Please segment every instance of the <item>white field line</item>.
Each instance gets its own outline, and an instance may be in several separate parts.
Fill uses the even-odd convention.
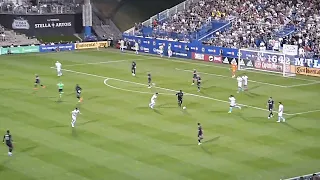
[[[178,58],[166,58],[164,57],[162,58],[156,55],[152,54],[144,54],[146,53],[139,54],[137,55],[132,53],[131,55],[141,56],[144,57],[149,56],[154,57],[154,58],[163,60],[168,61],[184,63],[188,64],[192,64],[200,66],[213,67],[224,69],[231,69],[228,67],[223,66],[219,65],[215,65],[214,63],[209,63],[201,61],[193,60]],[[320,81],[316,80],[302,78],[296,77],[284,77],[280,74],[272,73],[273,72],[268,73],[263,71],[253,70],[246,69],[248,70],[243,70],[241,71],[246,71],[258,74],[263,74],[267,75],[280,77],[294,79],[311,82],[320,82]],[[105,49],[104,51],[117,54],[120,54],[121,52]],[[125,51],[128,52],[130,51]]]
[[[113,79],[108,78],[104,80],[104,84],[109,87],[115,89],[124,91],[137,93],[142,94],[149,94],[151,95],[155,93],[153,92],[149,92],[139,91],[126,89],[113,86],[109,84],[108,83],[107,81],[111,80],[115,80]],[[176,95],[172,93],[160,93],[161,95],[165,94],[166,95]],[[143,84],[142,84],[140,85],[145,85]],[[144,86],[149,86],[147,85],[146,85]]]
[[[101,64],[116,63],[118,63],[128,61],[137,61],[148,60],[144,58],[145,59],[138,59],[122,60],[106,61],[99,62],[87,63],[72,64],[68,65],[64,65],[63,67],[68,67],[79,66],[88,65]]]
[[[289,114],[292,115],[294,115],[292,116],[297,115],[307,114],[311,113],[320,112],[320,109],[316,110],[313,110],[302,112]]]
[[[61,69],[64,71],[73,73],[77,74],[81,74],[83,75],[95,77],[107,79],[109,80],[110,79],[121,82],[133,84],[144,86],[146,86],[146,84],[139,83],[130,81],[123,80],[115,78],[107,77],[93,74],[76,71],[71,70],[67,69]],[[188,95],[205,99],[213,100],[219,102],[228,103],[229,105],[229,101],[222,100],[210,97],[194,94],[189,93],[185,93],[185,95]],[[263,111],[268,111],[267,109],[243,104],[238,104],[241,106],[246,107]],[[153,87],[159,89],[173,92],[177,92],[179,90],[175,90],[159,87]],[[291,115],[293,114],[284,113],[283,114],[287,115]],[[53,68],[52,66],[51,68]]]
[[[287,86],[288,88],[297,87],[305,86],[317,84],[320,84],[320,81],[316,82],[312,82],[303,84],[293,85]]]
[[[289,86],[284,86],[275,84],[262,82],[250,80],[247,81],[251,82],[261,84],[272,86],[284,88],[286,88]],[[200,72],[198,73],[203,74],[214,76],[228,78],[232,79],[232,77],[222,75],[210,73]],[[194,72],[191,70],[187,70],[183,69],[175,68],[176,70],[181,71],[190,72]]]

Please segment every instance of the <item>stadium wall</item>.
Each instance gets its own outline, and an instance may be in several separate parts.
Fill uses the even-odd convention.
[[[30,15],[4,14],[0,14],[0,24],[4,26],[5,28],[14,30],[14,31],[25,34],[28,36],[41,36],[64,35],[72,35],[76,33],[81,33],[83,29],[82,20],[82,14],[80,13],[78,14],[68,14],[46,15]]]
[[[257,52],[246,52],[243,54],[241,54],[241,60],[242,61],[238,62],[239,49],[228,48],[211,46],[204,45],[199,42],[190,42],[192,43],[163,40],[145,37],[135,36],[129,36],[123,35],[124,40],[128,43],[128,49],[134,49],[134,42],[138,42],[139,46],[139,51],[141,52],[153,54],[158,54],[158,51],[160,44],[164,44],[164,52],[167,53],[167,48],[170,43],[173,53],[173,57],[192,59],[197,60],[206,61],[214,63],[221,63],[228,64],[234,61],[241,64],[250,67],[254,67],[258,69],[278,71],[277,66],[272,66],[275,64],[281,64],[284,58],[279,55],[270,54],[264,53],[263,57],[255,61],[254,58],[258,59],[257,58]],[[300,58],[293,56],[286,56],[286,63],[300,68],[295,68],[297,74],[315,76],[320,77],[320,59],[306,59]],[[308,66],[308,68],[302,68],[305,66],[305,62]]]

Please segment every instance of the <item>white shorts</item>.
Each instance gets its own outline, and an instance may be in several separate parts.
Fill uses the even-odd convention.
[[[153,100],[151,100],[150,104],[155,104],[155,101]]]
[[[60,72],[61,70],[61,68],[57,68],[57,72]]]
[[[238,87],[241,88],[242,86],[242,84],[238,84]]]
[[[281,113],[278,113],[279,118],[280,117],[284,116],[283,115],[282,111]]]
[[[72,116],[72,121],[76,121],[77,117]]]
[[[163,50],[160,50],[159,53],[162,54],[163,54]]]
[[[168,55],[171,56],[172,56],[172,51],[168,51]]]
[[[237,105],[235,104],[230,104],[230,107],[235,107]]]

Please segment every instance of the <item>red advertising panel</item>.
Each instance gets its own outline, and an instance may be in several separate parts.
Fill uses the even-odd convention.
[[[210,62],[218,63],[222,63],[222,56],[215,56],[206,54],[196,53],[192,53],[192,59],[205,61]]]

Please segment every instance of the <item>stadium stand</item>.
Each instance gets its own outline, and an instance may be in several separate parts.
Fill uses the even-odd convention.
[[[176,6],[154,16],[142,23],[144,25],[137,25],[125,33],[158,38],[188,41],[197,40],[209,45],[236,48],[251,48],[270,49],[278,51],[283,44],[297,44],[304,51],[303,55],[319,57],[320,46],[320,4],[319,0],[312,0],[304,1],[294,0],[290,1],[280,0],[271,1],[261,0],[239,0],[235,1],[229,0],[188,0]]]
[[[61,14],[74,13],[82,10],[80,4],[83,4],[82,0],[39,0],[35,2],[36,1],[26,0],[17,0],[19,1],[13,0],[0,0],[0,11],[1,13],[22,14]]]

